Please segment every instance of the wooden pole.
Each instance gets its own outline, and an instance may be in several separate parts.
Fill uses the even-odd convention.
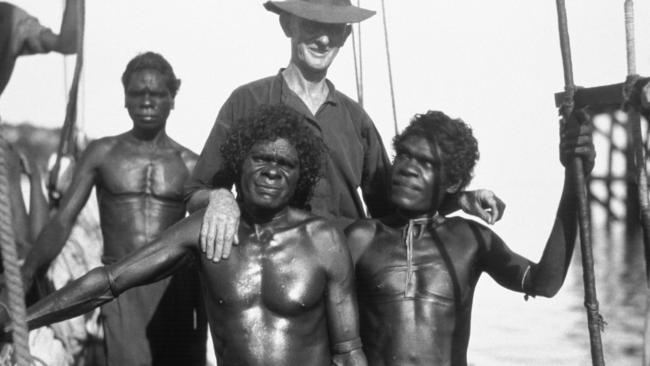
[[[585,297],[585,306],[587,310],[588,326],[590,338],[592,365],[597,366],[605,366],[601,340],[602,318],[598,311],[598,303],[596,293],[591,234],[590,214],[582,160],[577,157],[570,168],[574,181],[579,207],[578,211],[580,237],[583,268],[583,274]],[[573,111],[573,94],[575,90],[573,76],[571,56],[566,11],[564,0],[556,0],[560,41],[563,64],[566,97],[561,110],[564,119],[567,120]]]
[[[646,168],[645,146],[643,140],[640,123],[639,106],[632,105],[632,103],[628,103],[628,121],[631,125],[631,133],[633,140],[634,154],[636,166],[636,171],[639,206],[642,231],[646,263],[646,310],[644,340],[644,353],[643,366],[650,366],[650,277],[650,207],[648,197],[648,180]],[[633,0],[625,0],[624,5],[626,37],[626,48],[628,79],[628,83],[632,83],[638,76],[636,72],[634,13]],[[628,98],[632,92],[632,87],[626,89],[626,93]]]

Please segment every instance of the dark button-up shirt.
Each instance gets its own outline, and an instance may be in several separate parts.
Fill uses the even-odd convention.
[[[329,150],[323,177],[319,180],[309,205],[315,214],[328,218],[340,219],[340,223],[344,224],[365,216],[363,204],[356,190],[360,187],[368,210],[373,217],[383,216],[391,211],[387,195],[387,188],[390,164],[381,139],[372,121],[363,109],[354,101],[335,89],[333,84],[328,80],[329,93],[326,100],[314,116],[302,100],[288,86],[281,73],[274,76],[258,80],[240,87],[235,90],[222,107],[215,123],[202,151],[191,178],[186,184],[185,195],[186,202],[196,190],[207,188],[224,187],[224,182],[215,182],[215,175],[224,166],[220,149],[233,123],[251,114],[260,105],[282,103],[295,109],[306,117],[323,139]]]

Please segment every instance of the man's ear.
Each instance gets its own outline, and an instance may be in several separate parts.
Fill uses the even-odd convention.
[[[457,193],[460,189],[461,184],[460,182],[456,182],[456,183],[451,184],[445,189],[446,193],[453,194]]]
[[[345,42],[352,32],[352,26],[353,25],[349,24],[347,26],[346,24],[344,36],[343,40],[342,45],[346,43]]]
[[[280,24],[286,37],[291,38],[291,37],[293,33],[291,27],[291,20],[292,16],[289,14],[283,12],[283,13],[280,14],[279,19]]]

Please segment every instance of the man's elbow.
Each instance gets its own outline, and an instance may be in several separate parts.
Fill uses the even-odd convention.
[[[554,281],[549,281],[541,285],[535,286],[530,293],[536,295],[534,296],[539,296],[543,297],[550,298],[554,297],[558,293],[562,286],[563,282],[564,281],[556,280]]]

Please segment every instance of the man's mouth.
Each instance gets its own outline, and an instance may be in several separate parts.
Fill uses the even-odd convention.
[[[403,189],[411,191],[417,192],[421,191],[421,188],[417,185],[415,185],[406,181],[398,180],[393,180],[391,185],[395,188]]]

